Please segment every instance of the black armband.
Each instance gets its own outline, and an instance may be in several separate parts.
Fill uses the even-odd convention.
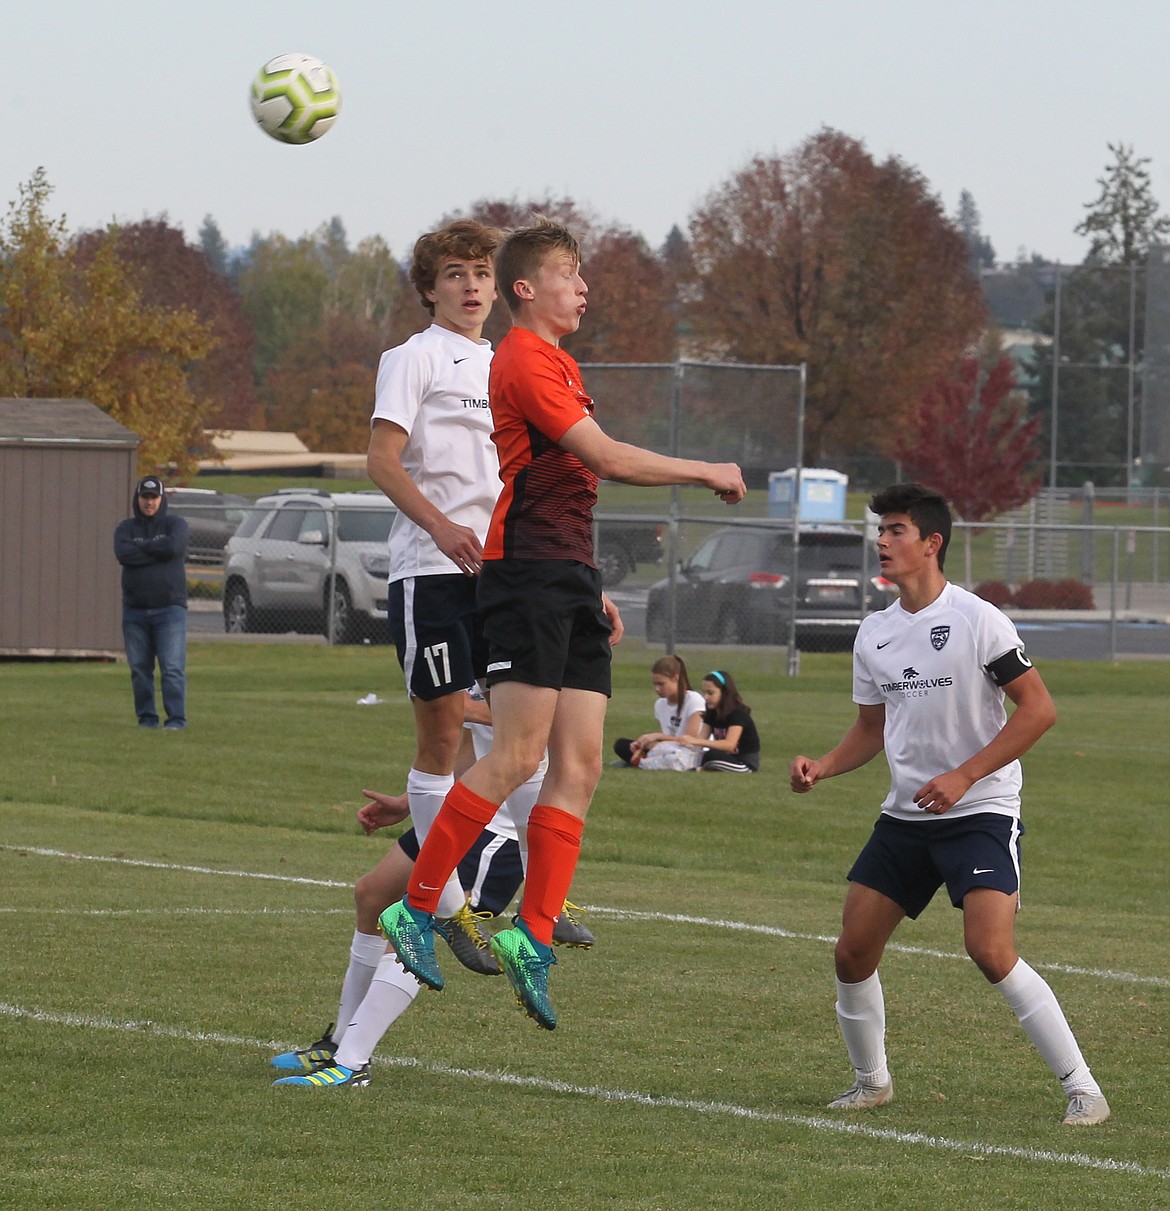
[[[1022,648],[1015,648],[998,657],[986,666],[986,670],[996,685],[1001,687],[1008,684],[1033,667],[1031,662],[1026,656]]]

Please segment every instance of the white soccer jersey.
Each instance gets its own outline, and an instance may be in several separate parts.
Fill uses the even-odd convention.
[[[706,703],[701,694],[694,690],[688,690],[683,702],[681,710],[664,698],[657,699],[654,708],[655,717],[659,725],[659,730],[664,734],[675,736],[682,734],[688,721],[695,712],[702,713],[706,708]]]
[[[435,324],[399,346],[383,353],[378,370],[373,418],[393,421],[409,435],[401,455],[403,467],[426,498],[451,519],[474,530],[481,542],[485,540],[491,513],[500,490],[498,458],[491,436],[493,425],[488,396],[488,378],[493,349],[487,341],[475,342]],[[407,577],[460,572],[456,565],[439,551],[427,533],[400,511],[392,524],[389,541],[391,582]]]
[[[996,659],[1023,646],[1012,622],[996,607],[960,587],[947,583],[936,602],[916,613],[907,612],[898,602],[862,621],[854,645],[853,701],[861,705],[885,705],[884,747],[891,774],[891,789],[881,809],[896,818],[915,821],[936,819],[914,804],[913,795],[931,778],[955,768],[997,736],[1007,719],[1003,692],[986,669]],[[1013,761],[974,784],[945,818],[989,811],[1017,818],[1020,813],[1021,765]]]

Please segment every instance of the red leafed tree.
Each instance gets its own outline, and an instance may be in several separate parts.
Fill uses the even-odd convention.
[[[1016,388],[1011,360],[995,348],[990,358],[966,357],[950,375],[941,376],[925,391],[894,448],[907,477],[935,486],[946,495],[961,519],[971,522],[987,521],[1030,500],[1037,490],[1042,453],[1039,446],[1040,417],[1027,418],[1026,396]]]

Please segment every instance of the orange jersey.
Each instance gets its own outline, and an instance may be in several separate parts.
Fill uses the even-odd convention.
[[[578,366],[571,356],[526,328],[513,327],[499,344],[492,362],[488,389],[494,426],[492,437],[498,452],[503,487],[493,512],[484,549],[484,559],[572,559],[595,567],[592,511],[597,499],[598,478],[580,460],[556,443],[583,416],[593,416],[593,401],[585,392]]]

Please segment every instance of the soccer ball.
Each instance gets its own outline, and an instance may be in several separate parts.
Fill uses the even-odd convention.
[[[341,97],[336,77],[330,68],[319,59],[302,53],[287,53],[275,57],[261,68],[251,86],[250,101],[253,115],[263,131],[278,141],[294,144],[304,144],[318,139],[332,127],[340,110]]]

